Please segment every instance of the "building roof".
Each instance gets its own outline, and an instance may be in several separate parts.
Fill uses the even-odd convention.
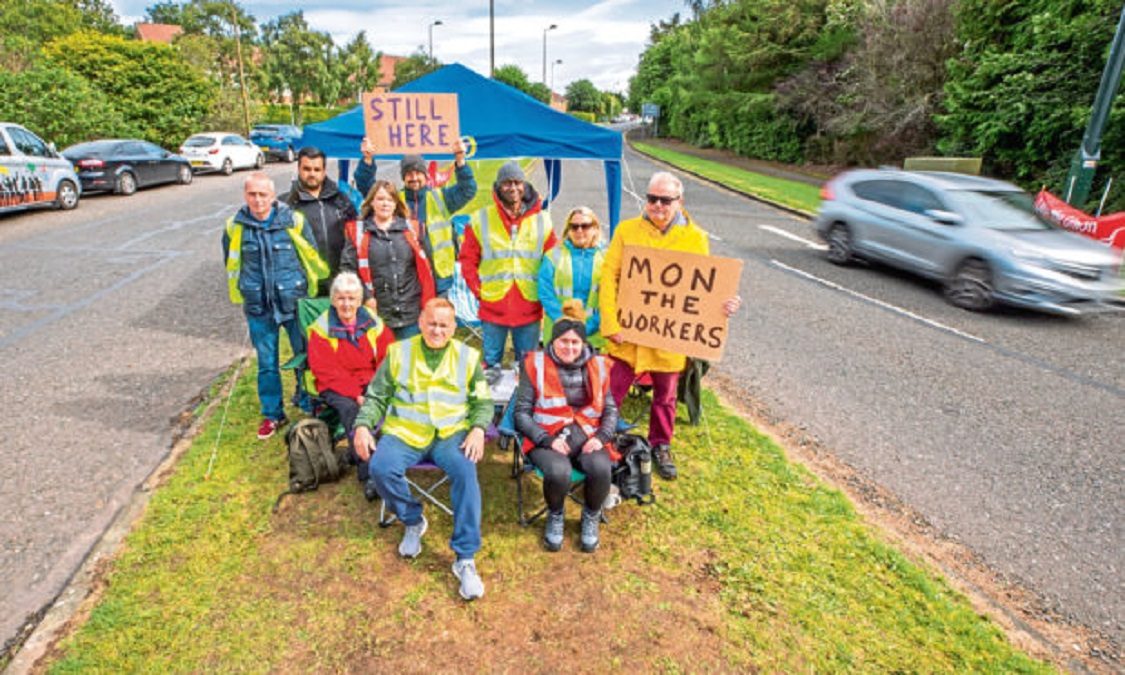
[[[166,24],[144,23],[137,22],[136,29],[138,40],[149,42],[157,42],[167,44],[171,44],[174,38],[178,35],[183,33],[183,28],[178,25]]]

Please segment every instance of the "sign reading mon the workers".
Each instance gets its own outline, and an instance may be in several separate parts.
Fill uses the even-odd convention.
[[[722,308],[723,303],[738,294],[742,260],[626,245],[624,249],[619,285],[617,318],[625,341],[712,361],[720,361],[728,336],[728,320]]]
[[[377,91],[363,94],[363,109],[366,135],[376,147],[378,154],[445,154],[460,135],[457,94],[408,94]]]

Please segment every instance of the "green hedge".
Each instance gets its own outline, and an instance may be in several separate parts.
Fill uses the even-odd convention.
[[[261,104],[257,106],[255,118],[257,123],[290,124],[292,120],[290,106],[286,104]],[[315,123],[330,119],[346,111],[349,107],[334,106],[330,107],[303,105],[300,109],[301,125]]]
[[[596,114],[591,112],[581,111],[569,111],[570,115],[576,118],[586,122],[593,123],[596,121]]]

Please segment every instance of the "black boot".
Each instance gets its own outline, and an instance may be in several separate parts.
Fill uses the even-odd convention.
[[[656,465],[658,475],[663,479],[668,480],[674,480],[677,476],[677,470],[674,464],[669,444],[658,444],[653,450],[653,458]]]

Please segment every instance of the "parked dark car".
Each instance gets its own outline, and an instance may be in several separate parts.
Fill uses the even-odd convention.
[[[1034,213],[1032,196],[1014,185],[994,179],[953,173],[880,169],[847,171],[825,184],[814,228],[828,245],[827,258],[838,265],[855,260],[870,260],[884,263],[942,282],[948,301],[968,310],[984,310],[999,302],[1063,315],[1125,309],[1125,283],[1119,276],[1122,255],[1104,244],[1061,229]]]
[[[267,156],[287,162],[293,162],[299,149],[302,136],[302,130],[296,126],[279,124],[260,124],[254,126],[249,135],[250,141],[259,147]]]
[[[75,170],[82,184],[83,191],[111,191],[125,195],[131,195],[139,188],[174,182],[187,185],[192,182],[193,174],[191,166],[187,159],[146,141],[134,139],[112,139],[91,141],[74,145],[63,150],[62,155],[74,164]]]

